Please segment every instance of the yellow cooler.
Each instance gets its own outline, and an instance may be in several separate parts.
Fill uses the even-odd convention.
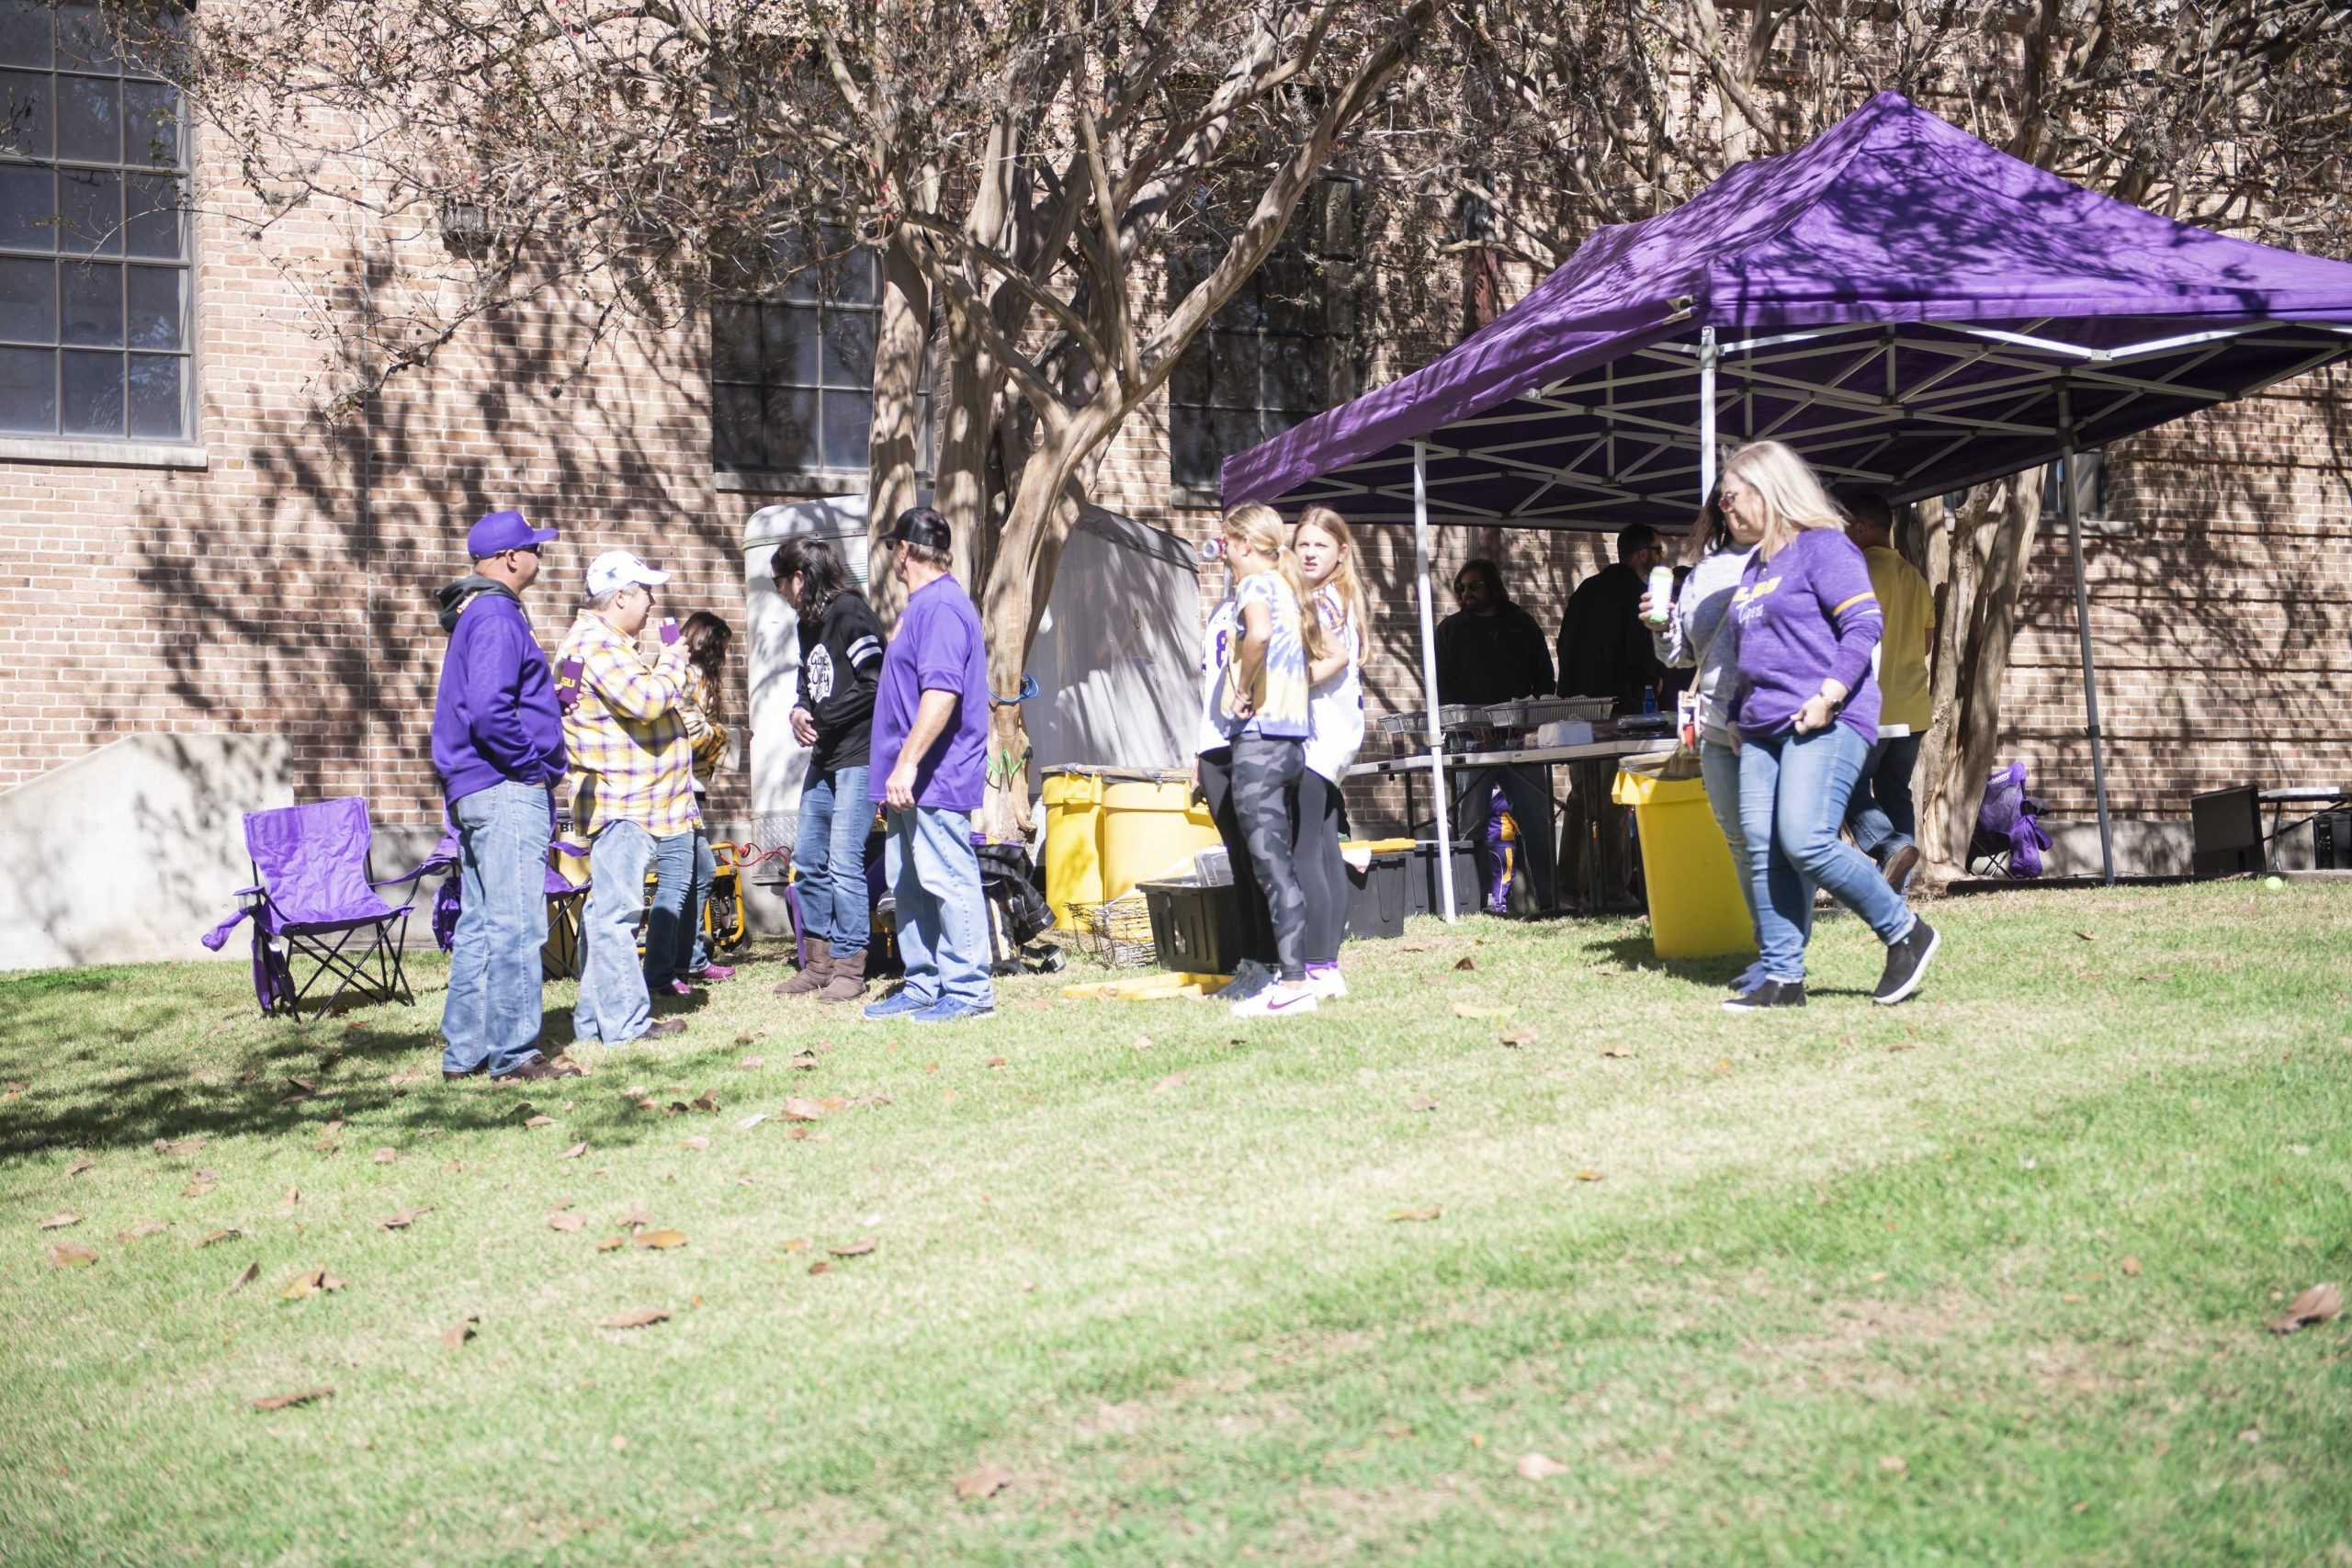
[[[1728,848],[1698,779],[1667,779],[1620,771],[1611,792],[1615,803],[1633,807],[1643,857],[1655,953],[1661,958],[1696,958],[1754,953],[1753,928]]]
[[[1102,794],[1100,871],[1102,900],[1116,899],[1143,881],[1189,873],[1191,860],[1199,850],[1217,847],[1222,841],[1205,807],[1192,805],[1189,775],[1170,775],[1158,782],[1124,782],[1110,784]]]
[[[1043,781],[1042,796],[1046,815],[1045,862],[1047,901],[1058,928],[1071,930],[1070,905],[1101,903],[1104,898],[1102,852],[1102,827],[1104,782],[1098,773],[1063,770],[1050,774]]]

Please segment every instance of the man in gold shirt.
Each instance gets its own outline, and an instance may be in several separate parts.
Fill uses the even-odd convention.
[[[1878,734],[1849,801],[1846,822],[1857,846],[1875,861],[1897,893],[1905,889],[1919,862],[1912,778],[1920,741],[1930,723],[1928,660],[1936,617],[1932,593],[1924,577],[1891,546],[1892,514],[1888,500],[1876,493],[1841,493],[1838,499],[1849,518],[1848,536],[1862,550],[1884,626],[1874,660],[1883,702]]]

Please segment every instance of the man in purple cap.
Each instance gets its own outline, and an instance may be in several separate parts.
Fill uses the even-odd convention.
[[[438,592],[439,620],[450,641],[440,677],[432,737],[432,752],[459,843],[461,901],[442,1024],[446,1080],[486,1071],[497,1081],[571,1076],[578,1069],[548,1062],[537,1048],[541,1024],[541,951],[547,932],[544,879],[551,829],[551,791],[568,764],[560,715],[548,659],[537,644],[520,598],[539,575],[542,547],[557,538],[556,531],[532,528],[518,511],[501,511],[482,517],[468,534],[472,571]]]
[[[865,1017],[927,1023],[985,1016],[994,1010],[987,909],[969,822],[983,802],[989,698],[982,629],[970,598],[952,574],[951,525],[933,508],[914,508],[901,514],[890,534],[894,570],[909,594],[879,673],[871,728],[871,766],[887,776],[880,793],[888,812],[885,867],[892,888],[905,983],[896,994],[864,1009]]]

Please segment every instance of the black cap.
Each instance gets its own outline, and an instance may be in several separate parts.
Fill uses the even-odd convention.
[[[901,513],[891,531],[883,537],[886,543],[905,543],[921,547],[944,552],[952,550],[952,528],[946,520],[932,507],[915,507]]]

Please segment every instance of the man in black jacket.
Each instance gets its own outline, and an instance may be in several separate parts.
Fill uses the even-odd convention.
[[[1440,703],[1486,705],[1549,695],[1554,689],[1552,662],[1539,627],[1529,614],[1509,599],[1495,562],[1483,558],[1467,561],[1457,573],[1453,586],[1461,609],[1440,624],[1435,640]],[[1499,784],[1519,832],[1519,850],[1539,908],[1553,907],[1555,876],[1551,799],[1539,768],[1511,766],[1471,769],[1459,779],[1464,820],[1453,829],[1470,836],[1493,907],[1501,878],[1488,842],[1494,787]]]
[[[1565,611],[1558,640],[1558,689],[1564,696],[1613,697],[1622,715],[1640,713],[1644,686],[1656,687],[1662,673],[1649,630],[1639,621],[1638,607],[1649,572],[1665,559],[1657,532],[1647,525],[1634,523],[1619,533],[1616,545],[1617,562],[1587,578],[1573,592]]]

